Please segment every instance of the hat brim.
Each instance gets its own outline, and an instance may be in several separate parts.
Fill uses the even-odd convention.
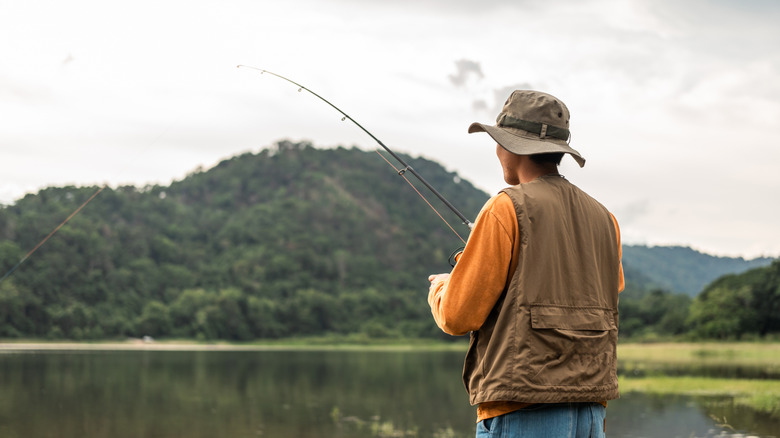
[[[579,165],[580,167],[584,167],[586,161],[579,152],[570,147],[566,141],[553,138],[540,139],[538,135],[532,134],[518,129],[498,127],[475,122],[470,125],[467,133],[485,132],[491,136],[497,143],[507,150],[518,155],[529,155],[560,152],[570,154]]]

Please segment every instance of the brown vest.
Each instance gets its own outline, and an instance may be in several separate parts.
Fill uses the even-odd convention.
[[[607,209],[580,189],[559,176],[547,176],[503,190],[513,201],[519,225],[520,252],[517,268],[510,282],[480,329],[471,333],[471,340],[464,367],[463,377],[472,405],[490,401],[512,401],[534,403],[604,401],[619,397],[616,367],[616,352],[618,325],[619,252],[615,226]]]

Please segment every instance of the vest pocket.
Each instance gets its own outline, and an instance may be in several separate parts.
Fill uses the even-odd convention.
[[[531,320],[532,328],[537,329],[561,329],[583,331],[599,331],[616,329],[616,325],[614,320],[612,311],[605,308],[585,308],[543,305],[531,305]]]
[[[575,386],[585,390],[589,387],[594,389],[616,384],[614,379],[617,336],[617,328],[613,310],[606,308],[591,308],[545,305],[531,305],[530,310],[530,329],[526,336],[529,355],[523,360],[527,366],[529,380],[539,385],[548,386]]]

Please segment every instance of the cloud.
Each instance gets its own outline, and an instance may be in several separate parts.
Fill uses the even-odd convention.
[[[469,145],[486,141],[464,133],[470,121],[493,121],[513,89],[537,89],[560,97],[574,113],[575,144],[592,160],[584,170],[570,175],[613,208],[629,240],[672,241],[717,249],[721,252],[779,251],[776,221],[780,204],[771,202],[780,188],[776,174],[780,151],[771,140],[780,135],[780,62],[779,3],[775,0],[637,0],[631,3],[606,0],[535,2],[528,0],[486,0],[475,7],[473,0],[347,0],[288,2],[226,1],[215,16],[209,8],[181,8],[184,3],[141,0],[129,8],[95,0],[76,0],[75,4],[45,0],[41,2],[17,2],[0,17],[0,37],[19,43],[0,45],[0,144],[5,148],[0,163],[0,203],[45,185],[166,182],[200,165],[207,166],[236,151],[253,150],[285,137],[312,139],[316,145],[368,144],[365,134],[337,122],[332,109],[279,83],[234,69],[238,62],[266,67],[303,82],[355,115],[390,144],[435,158],[489,192],[503,188],[493,153],[477,153]],[[674,216],[663,205],[681,206]],[[750,212],[736,219],[729,211]],[[734,165],[734,153],[747,158]],[[750,230],[753,234],[737,234],[734,230]],[[290,116],[302,112],[303,120]]]
[[[485,100],[481,99],[477,99],[472,102],[472,108],[475,112],[479,112],[483,111],[485,112],[489,112],[489,108],[487,103]]]
[[[454,86],[458,87],[463,86],[470,76],[476,76],[480,79],[485,78],[479,62],[465,59],[462,59],[455,62],[457,71],[455,75],[448,75],[448,77]]]

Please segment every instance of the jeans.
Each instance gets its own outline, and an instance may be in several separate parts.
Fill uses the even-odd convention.
[[[555,404],[539,404],[496,417],[480,421],[477,425],[476,438],[513,438],[517,437],[528,438],[605,438],[603,429],[606,409],[601,403],[557,403]]]

